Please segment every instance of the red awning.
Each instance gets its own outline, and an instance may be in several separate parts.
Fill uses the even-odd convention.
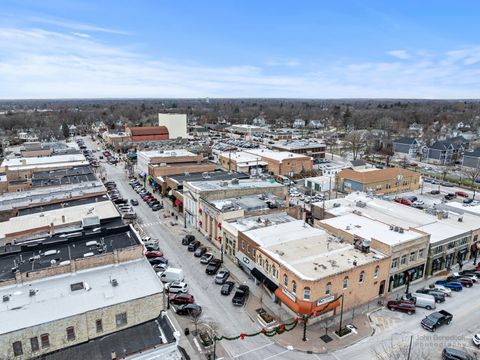
[[[331,302],[317,307],[315,302],[304,301],[297,299],[295,302],[282,292],[281,288],[277,288],[274,293],[277,297],[279,299],[297,314],[305,315],[309,315],[315,312],[315,311],[319,313],[317,315],[333,310],[340,305],[340,301],[338,298]]]
[[[175,206],[179,207],[183,205],[181,204],[183,204],[181,200],[177,198],[175,201]]]

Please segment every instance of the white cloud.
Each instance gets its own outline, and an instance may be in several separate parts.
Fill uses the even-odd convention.
[[[86,38],[90,38],[90,35],[84,33],[74,32],[72,34],[79,37]]]
[[[268,66],[288,67],[297,67],[301,65],[301,64],[298,60],[294,59],[282,59],[284,60],[278,59],[270,59],[272,60],[268,60],[265,64]]]
[[[33,16],[25,18],[25,20],[36,24],[42,24],[53,25],[61,28],[81,31],[94,32],[101,32],[122,35],[126,35],[129,33],[121,30],[107,28],[85,23],[64,19],[53,17],[46,17]]]
[[[411,58],[411,55],[405,50],[393,50],[386,53],[389,55],[395,57],[402,60],[406,60]]]
[[[100,97],[105,98],[128,97],[236,97],[359,98],[480,98],[480,68],[475,60],[480,58],[480,53],[477,48],[455,50],[445,54],[424,56],[418,52],[407,62],[396,59],[392,61],[355,63],[343,61],[333,65],[318,65],[316,70],[307,70],[298,65],[295,69],[295,75],[289,75],[288,68],[282,69],[285,75],[271,75],[269,66],[262,67],[246,64],[218,67],[205,66],[193,63],[183,64],[178,61],[164,61],[150,58],[127,49],[109,45],[92,38],[78,35],[83,33],[65,33],[35,29],[23,29],[0,28],[0,98],[81,98]],[[278,74],[279,68],[274,70]]]

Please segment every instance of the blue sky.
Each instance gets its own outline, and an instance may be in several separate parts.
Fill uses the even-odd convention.
[[[0,9],[0,99],[24,98],[209,97],[379,98],[480,98],[480,3],[473,1],[332,1],[240,0],[105,1],[1,0]]]

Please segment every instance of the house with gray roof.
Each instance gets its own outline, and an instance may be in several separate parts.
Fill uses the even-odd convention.
[[[463,142],[456,138],[438,141],[437,141],[430,145],[425,146],[422,153],[424,161],[428,161],[436,163],[443,165],[447,165],[455,163],[457,161],[461,160],[461,157],[464,151],[464,146]]]
[[[402,137],[393,141],[393,149],[395,153],[402,155],[407,155],[411,157],[415,157],[419,149],[420,144],[415,138],[409,137]]]
[[[475,150],[470,152],[466,152],[463,154],[462,165],[466,167],[475,168],[480,168],[480,147]]]

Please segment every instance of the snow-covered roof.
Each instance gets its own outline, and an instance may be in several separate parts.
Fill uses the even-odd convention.
[[[84,270],[0,288],[0,297],[9,296],[9,301],[0,302],[0,334],[4,334],[95,310],[149,296],[163,292],[163,286],[150,265],[145,259],[139,259],[134,261]],[[83,283],[85,288],[72,291],[71,284]],[[111,279],[115,279],[118,285],[114,287],[111,283]],[[37,294],[30,296],[30,290],[35,290]]]
[[[9,168],[18,167],[24,167],[42,165],[53,165],[61,163],[87,163],[84,154],[66,154],[64,155],[57,155],[41,157],[14,158],[9,159],[5,159],[2,164],[2,167],[8,166]]]

